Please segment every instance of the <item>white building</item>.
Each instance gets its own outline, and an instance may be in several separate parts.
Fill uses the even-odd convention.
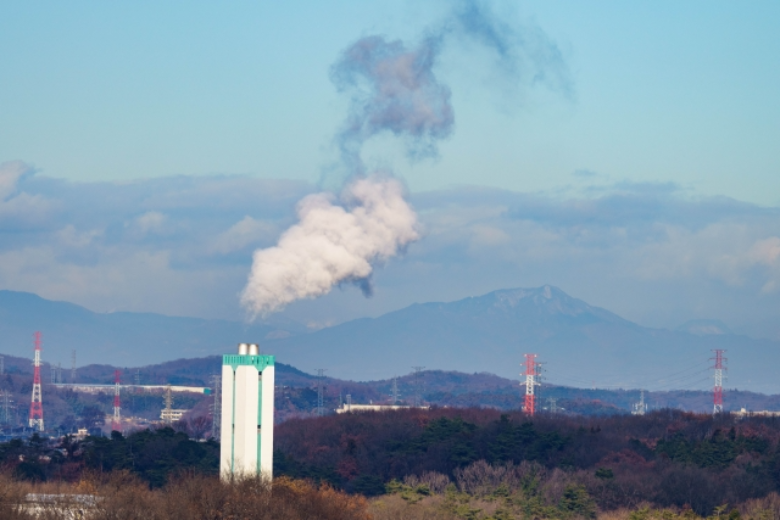
[[[274,370],[275,356],[260,355],[257,344],[239,344],[237,355],[227,354],[223,356],[222,379],[222,403],[220,473],[223,479],[228,479],[232,476],[251,476],[260,475],[269,481],[272,477],[273,438],[274,420]]]
[[[393,410],[411,409],[412,408],[422,409],[426,410],[430,408],[429,406],[410,406],[394,405],[372,404],[359,404],[346,403],[335,411],[339,414],[346,413],[373,412]]]

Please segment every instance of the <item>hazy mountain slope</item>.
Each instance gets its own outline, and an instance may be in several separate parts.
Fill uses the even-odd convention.
[[[77,350],[77,364],[82,365],[90,363],[108,363],[121,366],[129,366],[155,363],[185,357],[193,357],[234,351],[236,343],[251,338],[262,339],[269,335],[301,332],[304,328],[291,323],[280,326],[260,323],[250,326],[236,322],[165,316],[156,314],[123,312],[100,314],[70,303],[50,301],[29,293],[0,290],[0,353],[28,357],[32,355],[33,333],[40,330],[43,334],[43,361],[48,362],[62,362],[64,367],[71,367],[71,349]]]
[[[377,318],[356,320],[310,334],[268,342],[266,349],[277,354],[278,359],[309,371],[324,367],[335,378],[376,379],[409,372],[413,366],[469,372],[489,371],[511,379],[518,376],[523,353],[538,353],[549,380],[574,386],[665,388],[670,385],[680,388],[707,386],[709,349],[722,348],[729,350],[732,385],[772,393],[780,391],[772,365],[780,361],[780,344],[733,335],[705,336],[642,327],[605,310],[571,297],[559,289],[547,286],[541,288],[503,290],[454,302],[418,304]]]
[[[279,362],[290,364],[311,373],[323,367],[331,377],[359,380],[382,379],[411,372],[413,366],[468,372],[490,372],[516,380],[524,353],[538,353],[548,381],[577,387],[672,389],[704,389],[711,385],[710,349],[726,348],[729,364],[727,386],[767,393],[780,393],[780,383],[774,371],[780,362],[780,343],[743,337],[725,332],[718,335],[645,328],[572,297],[557,288],[546,286],[533,289],[509,289],[448,303],[421,303],[372,319],[359,319],[309,334],[299,325],[283,323],[281,327],[266,323],[249,326],[235,322],[132,313],[97,314],[73,304],[47,301],[32,294],[0,291],[0,354],[31,357],[33,331],[40,330],[44,333],[44,362],[59,362],[69,369],[71,349],[77,349],[78,365],[103,363],[118,366],[142,366],[190,357],[196,357],[233,352],[238,341],[261,341],[263,351],[276,354]],[[281,334],[296,334],[282,339],[267,339]]]

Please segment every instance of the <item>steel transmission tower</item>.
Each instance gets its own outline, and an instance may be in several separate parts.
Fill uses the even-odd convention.
[[[394,405],[398,404],[400,396],[400,395],[397,382],[397,376],[393,378],[393,379],[391,391],[391,397],[393,406]]]
[[[171,425],[173,422],[172,406],[173,402],[172,392],[170,383],[166,387],[164,394],[164,409],[161,415],[164,424]]]
[[[212,405],[212,430],[211,435],[212,439],[216,439],[220,437],[221,413],[221,393],[220,389],[221,379],[221,375],[214,375],[212,378],[212,383],[214,399]]]
[[[41,380],[40,366],[41,350],[41,332],[34,332],[34,373],[31,403],[29,417],[29,427],[40,431],[44,431],[44,425],[42,401]]]
[[[537,356],[536,354],[525,354],[525,364],[524,362],[525,372],[520,375],[525,375],[525,388],[524,409],[525,413],[533,416],[535,413],[535,387],[541,384],[536,380],[537,374],[537,368],[538,364],[535,360]]]
[[[324,416],[324,394],[323,387],[324,369],[318,369],[318,380],[317,393],[318,391],[317,400],[317,404],[316,415],[321,417]]]
[[[6,391],[2,393],[2,401],[3,419],[2,423],[8,425],[12,423],[10,410],[12,401],[10,393]]]
[[[715,360],[714,369],[714,378],[713,401],[714,405],[713,410],[713,414],[723,413],[723,371],[725,370],[724,363],[727,359],[723,357],[724,349],[714,349],[715,357],[710,359]]]
[[[647,409],[647,405],[644,398],[644,390],[640,390],[640,400],[638,403],[634,403],[632,412],[632,415],[645,415]]]
[[[422,371],[426,368],[423,366],[414,366],[413,369],[415,373],[415,383],[416,389],[415,406],[422,406],[423,398],[424,386],[423,375]]]
[[[4,375],[4,356],[0,356],[0,375]]]
[[[113,408],[112,427],[112,431],[116,431],[121,432],[121,418],[120,395],[120,370],[116,369],[115,372],[115,382],[114,399]]]
[[[537,361],[536,366],[536,373],[535,382],[539,384],[535,391],[535,403],[539,401],[540,405],[543,401],[542,392],[543,386],[544,368],[543,363]]]
[[[71,361],[72,361],[71,374],[71,384],[75,383],[76,381],[76,351],[75,348],[72,352]]]

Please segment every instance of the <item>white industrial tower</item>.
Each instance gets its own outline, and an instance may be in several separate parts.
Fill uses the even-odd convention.
[[[260,355],[257,344],[240,343],[238,347],[238,355],[229,354],[223,355],[222,383],[220,475],[225,481],[235,476],[259,476],[271,481],[273,472],[274,392],[274,371],[275,357],[270,355]]]

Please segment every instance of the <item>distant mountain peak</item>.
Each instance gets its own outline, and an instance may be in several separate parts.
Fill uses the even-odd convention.
[[[546,285],[534,288],[515,288],[498,290],[472,299],[481,300],[495,308],[501,308],[507,310],[513,310],[522,308],[528,311],[533,308],[537,311],[552,315],[578,316],[584,314],[593,314],[610,320],[623,319],[604,309],[592,306],[581,300],[571,296],[559,288],[551,285]]]

